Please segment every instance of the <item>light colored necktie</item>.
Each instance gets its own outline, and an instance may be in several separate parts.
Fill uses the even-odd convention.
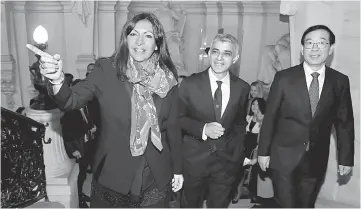
[[[311,107],[312,115],[313,117],[316,110],[319,99],[319,86],[318,77],[320,74],[316,72],[315,72],[310,75],[313,77],[313,78],[309,88],[309,96]]]

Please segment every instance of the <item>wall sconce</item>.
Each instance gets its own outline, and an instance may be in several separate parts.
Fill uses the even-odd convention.
[[[36,45],[35,46],[41,50],[44,51],[47,49],[48,34],[46,29],[41,25],[40,25],[34,30],[33,37],[33,38],[36,43]]]

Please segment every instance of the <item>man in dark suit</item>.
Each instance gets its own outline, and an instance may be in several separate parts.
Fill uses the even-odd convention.
[[[260,134],[258,153],[258,159],[261,169],[266,170],[269,166],[272,170],[272,177],[276,200],[281,207],[314,207],[318,193],[325,176],[329,153],[331,127],[335,127],[337,139],[338,161],[338,167],[340,175],[345,175],[349,173],[354,163],[354,123],[349,80],[347,76],[325,65],[326,59],[334,51],[335,36],[329,28],[323,25],[309,27],[304,33],[301,40],[304,63],[276,73],[268,98],[267,111],[264,118]]]
[[[181,202],[181,207],[192,207],[190,208],[202,207],[204,198],[207,199],[207,207],[217,207],[222,208],[227,207],[230,201],[229,196],[236,173],[237,169],[241,166],[244,159],[243,149],[246,121],[246,113],[245,115],[247,97],[250,87],[246,82],[229,72],[231,65],[235,63],[239,57],[238,52],[238,42],[234,37],[228,34],[218,34],[213,41],[208,54],[210,58],[211,65],[209,69],[200,73],[194,74],[184,79],[179,88],[179,94],[180,122],[183,133],[184,183],[184,187]]]

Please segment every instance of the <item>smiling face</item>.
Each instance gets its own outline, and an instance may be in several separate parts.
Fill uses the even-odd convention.
[[[326,42],[327,46],[325,48],[321,49],[316,45],[318,44],[313,44],[312,48],[308,49],[306,49],[303,45],[302,48],[302,54],[306,63],[314,70],[318,70],[319,69],[325,64],[327,57],[333,53],[333,49],[334,45],[330,46],[330,37],[329,33],[325,30],[321,29],[310,32],[306,35],[304,40],[306,41],[304,42],[311,42],[315,43],[320,42]]]
[[[250,90],[250,94],[251,98],[256,98],[258,95],[258,90],[256,86],[251,86]]]
[[[131,31],[127,37],[128,47],[130,55],[133,59],[139,62],[145,61],[146,60],[153,54],[154,50],[157,50],[153,28],[152,24],[147,20],[144,19],[137,22],[135,26],[132,31]]]
[[[251,108],[252,112],[256,115],[258,113],[259,109],[258,101],[256,99],[252,104]]]
[[[221,77],[226,75],[231,65],[236,62],[238,58],[238,54],[236,51],[236,47],[234,47],[232,43],[228,42],[216,41],[214,41],[208,53],[209,55],[211,67],[212,70],[217,77]]]

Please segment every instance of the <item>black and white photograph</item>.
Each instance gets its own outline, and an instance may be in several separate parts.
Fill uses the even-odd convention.
[[[1,0],[1,208],[360,208],[360,1],[214,0],[193,1],[189,0]]]

